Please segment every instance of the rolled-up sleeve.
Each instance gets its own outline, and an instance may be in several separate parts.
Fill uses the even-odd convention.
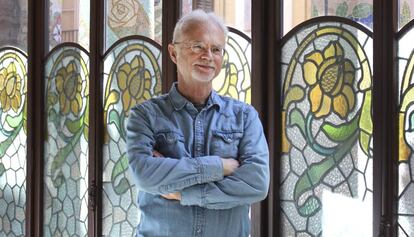
[[[143,105],[139,105],[131,109],[126,128],[127,151],[129,162],[129,168],[137,188],[142,191],[154,194],[162,194],[182,191],[185,188],[199,184],[222,180],[223,178],[223,169],[220,157],[216,156],[204,156],[195,158],[189,157],[169,158],[171,157],[153,157],[152,153],[154,148],[155,142],[153,126],[149,117],[151,114]]]
[[[267,196],[269,185],[269,154],[267,142],[263,132],[263,128],[257,113],[252,106],[247,106],[244,112],[245,122],[243,136],[239,144],[239,155],[238,159],[241,165],[232,175],[226,177],[222,180],[200,184],[185,188],[181,192],[181,205],[196,205],[211,209],[228,209],[236,206],[250,204],[263,200]]]

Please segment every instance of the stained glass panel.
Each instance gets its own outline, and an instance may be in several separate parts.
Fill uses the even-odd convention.
[[[400,0],[398,1],[399,5],[399,15],[398,13],[399,19],[399,28],[400,28],[404,27],[407,23],[413,19],[414,19],[414,1],[412,0]]]
[[[72,42],[77,43],[88,50],[89,48],[90,15],[90,1],[70,0],[49,0],[49,27],[48,31],[49,39],[49,50],[50,50],[57,45],[64,42]]]
[[[137,35],[145,36],[150,38],[161,44],[162,36],[162,0],[106,0],[105,30],[106,34],[105,43],[107,49],[118,40],[126,36]]]
[[[105,124],[106,128],[103,161],[103,190],[102,231],[104,236],[135,236],[135,229],[139,221],[139,211],[136,206],[137,196],[137,191],[134,184],[129,181],[132,179],[128,170],[128,160],[126,152],[126,123],[131,107],[153,97],[161,94],[161,47],[156,43],[152,41],[148,42],[141,40],[129,40],[123,42],[115,47],[106,57],[104,61],[104,96],[103,100]]]
[[[89,57],[85,52],[73,47],[62,47],[55,51],[47,58],[45,71],[46,115],[47,127],[44,156],[44,207],[43,226],[44,236],[87,236],[88,194],[88,140],[89,118],[88,110],[89,96]]]
[[[284,0],[283,3],[284,12],[283,10],[284,35],[297,25],[309,19],[321,16],[337,16],[351,19],[371,29],[373,28],[373,0],[297,0],[293,1],[289,0]]]
[[[399,179],[398,192],[399,196],[398,201],[398,216],[399,236],[414,236],[414,175],[413,171],[414,167],[414,87],[414,77],[413,73],[414,65],[414,52],[412,43],[414,39],[414,30],[411,30],[400,39],[398,43],[399,88],[399,101],[400,105],[399,110],[399,157],[398,161]]]
[[[25,232],[26,184],[26,156],[27,148],[26,144],[27,136],[27,107],[26,99],[27,93],[27,56],[20,51],[9,48],[0,48],[0,236],[23,236]]]
[[[281,65],[283,82],[282,95],[282,144],[281,203],[283,236],[345,236],[372,236],[372,193],[373,187],[372,178],[372,110],[371,105],[372,83],[372,39],[364,32],[346,24],[327,22],[308,25],[289,38],[283,46]]]
[[[247,36],[240,32],[237,33],[233,32],[229,32],[226,48],[223,61],[223,65],[220,74],[213,81],[213,87],[219,94],[231,97],[243,101],[247,103],[251,103],[251,45],[250,40]]]

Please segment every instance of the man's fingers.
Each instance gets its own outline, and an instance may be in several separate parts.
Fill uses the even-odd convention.
[[[155,150],[152,151],[153,157],[164,157],[161,153]]]

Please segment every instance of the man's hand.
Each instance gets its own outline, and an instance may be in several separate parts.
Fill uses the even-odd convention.
[[[181,194],[177,192],[176,193],[172,193],[160,195],[163,197],[170,200],[176,200],[180,201],[181,199]]]
[[[239,163],[236,159],[229,158],[225,159],[226,158],[221,158],[221,159],[223,166],[223,175],[226,176],[230,175],[238,168],[240,164]]]
[[[153,157],[164,157],[161,153],[156,150],[154,150],[152,151]]]

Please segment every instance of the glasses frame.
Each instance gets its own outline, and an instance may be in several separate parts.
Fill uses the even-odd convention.
[[[225,49],[226,48],[215,45],[209,45],[203,42],[189,42],[181,41],[177,41],[172,43],[174,45],[183,45],[187,48],[191,49],[192,52],[198,54],[206,53],[209,51],[210,51],[212,55],[217,56],[223,57],[225,53]],[[215,51],[215,49],[217,49],[220,51]]]

